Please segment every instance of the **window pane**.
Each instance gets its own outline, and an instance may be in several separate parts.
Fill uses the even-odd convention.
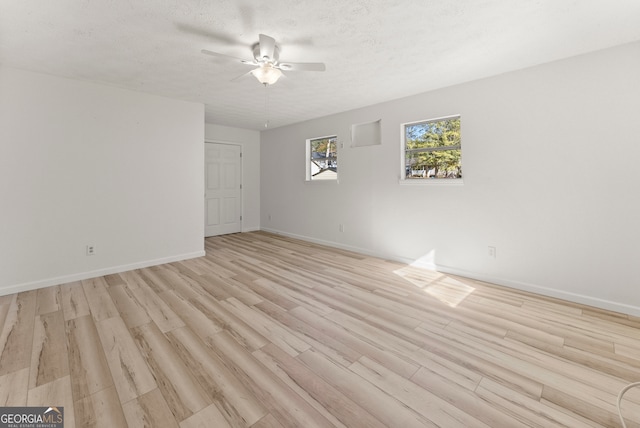
[[[333,180],[337,179],[337,136],[333,136],[309,140],[310,166],[308,179],[313,180]]]
[[[312,159],[320,159],[324,158],[335,157],[337,152],[336,147],[336,138],[322,138],[322,139],[311,140],[311,151]]]
[[[427,121],[415,124],[405,125],[405,178],[462,178],[461,155],[460,116],[447,119],[432,121]]]
[[[412,153],[407,153],[406,158],[406,178],[462,178],[462,171],[460,162],[461,152],[460,148],[452,150],[442,150],[430,152]]]

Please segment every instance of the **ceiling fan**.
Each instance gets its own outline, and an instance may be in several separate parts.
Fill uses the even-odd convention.
[[[282,71],[325,71],[325,64],[321,63],[302,63],[280,62],[279,57],[280,49],[274,38],[263,34],[259,34],[259,42],[253,45],[253,60],[246,60],[204,49],[200,50],[203,54],[230,59],[249,65],[258,67],[249,72],[259,81],[266,86],[274,84],[283,75]]]

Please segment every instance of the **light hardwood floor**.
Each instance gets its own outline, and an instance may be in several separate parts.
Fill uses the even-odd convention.
[[[206,240],[207,257],[0,297],[0,406],[64,406],[67,427],[293,427],[619,427],[615,401],[623,385],[640,380],[640,319],[330,248],[259,232],[213,237]],[[623,406],[629,426],[640,426],[640,391],[629,391]]]

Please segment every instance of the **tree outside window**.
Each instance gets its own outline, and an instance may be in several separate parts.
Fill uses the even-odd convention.
[[[338,159],[337,142],[337,136],[330,136],[326,137],[316,138],[307,140],[307,180],[337,180]]]
[[[460,122],[460,116],[449,117],[412,123],[403,125],[404,133],[405,170],[403,173],[406,179],[462,179]]]

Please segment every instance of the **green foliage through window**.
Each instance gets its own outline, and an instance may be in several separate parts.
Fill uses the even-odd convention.
[[[405,179],[457,179],[462,178],[460,126],[460,116],[445,118],[404,125],[405,155]]]

